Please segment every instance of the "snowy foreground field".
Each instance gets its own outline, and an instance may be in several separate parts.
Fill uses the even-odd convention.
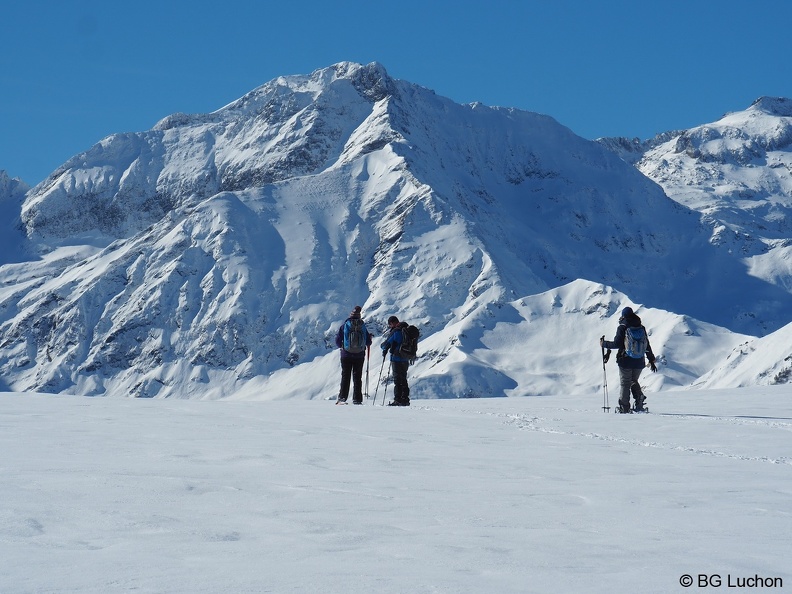
[[[733,390],[665,392],[649,396],[652,414],[623,416],[601,412],[601,396],[415,401],[411,408],[336,406],[326,400],[257,402],[113,399],[0,393],[0,593],[109,592],[179,593],[330,592],[344,593],[683,592],[740,588],[792,592],[792,386]]]

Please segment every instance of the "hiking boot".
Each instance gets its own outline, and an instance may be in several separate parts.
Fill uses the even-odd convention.
[[[353,399],[353,405],[362,405],[363,403],[362,399],[358,400],[359,399]]]
[[[347,400],[347,398],[341,398],[339,397],[336,402],[336,404],[346,404]]]
[[[630,414],[632,411],[629,405],[626,406],[622,404],[619,404],[618,408],[616,410],[618,413],[623,414]]]
[[[387,405],[390,406],[410,406],[410,402],[408,401],[394,400]]]

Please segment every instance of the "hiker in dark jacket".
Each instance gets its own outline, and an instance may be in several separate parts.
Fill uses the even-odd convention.
[[[407,378],[410,362],[408,358],[401,355],[400,348],[403,340],[402,327],[408,325],[400,322],[396,316],[391,316],[388,320],[390,332],[388,336],[381,346],[383,357],[387,356],[389,351],[391,354],[390,358],[394,381],[394,399],[388,406],[410,406],[410,402],[409,395],[410,391]]]
[[[645,356],[653,373],[657,371],[654,355],[648,340],[648,334],[642,324],[640,317],[636,315],[630,307],[625,307],[622,312],[617,331],[613,341],[607,341],[601,338],[601,347],[617,350],[617,363],[619,367],[621,391],[619,402],[619,413],[630,413],[630,397],[632,393],[635,403],[634,410],[638,412],[644,411],[645,396],[638,382],[641,373],[646,365]],[[638,353],[627,353],[628,328],[642,329],[645,343]],[[630,356],[638,354],[641,356]]]
[[[363,397],[362,390],[362,371],[367,352],[372,342],[372,337],[368,332],[361,316],[361,306],[355,306],[348,319],[342,324],[337,333],[335,341],[340,350],[341,366],[342,370],[340,391],[336,403],[347,403],[350,386],[350,379],[354,383],[353,393],[353,404],[362,404]],[[356,331],[357,327],[363,336],[358,335]]]

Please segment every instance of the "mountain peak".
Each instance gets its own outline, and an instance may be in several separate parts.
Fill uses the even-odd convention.
[[[394,82],[381,64],[374,62],[364,65],[352,62],[340,62],[328,67],[318,69],[307,75],[291,75],[278,77],[253,90],[237,100],[217,111],[216,114],[242,112],[249,113],[251,106],[259,107],[268,106],[282,96],[290,94],[304,96],[312,101],[341,81],[348,81],[359,94],[371,101],[377,101],[394,92],[395,88]]]
[[[395,83],[381,64],[374,62],[364,65],[352,62],[340,62],[331,66],[316,70],[307,75],[294,75],[280,76],[271,80],[218,110],[207,114],[194,114],[176,113],[166,116],[153,127],[154,131],[166,131],[170,129],[243,118],[259,115],[266,117],[285,113],[291,115],[296,111],[307,106],[340,81],[348,81],[361,97],[371,102],[376,102],[395,93],[396,89]]]
[[[385,68],[377,62],[372,62],[366,65],[362,65],[348,62],[344,62],[336,64],[332,67],[339,73],[339,78],[349,78],[354,86],[361,95],[375,102],[380,100],[395,93],[395,89],[394,81],[388,74]]]
[[[11,178],[5,170],[0,170],[0,201],[6,196],[21,196],[31,188],[23,181],[19,178]]]
[[[757,99],[749,108],[756,111],[761,111],[769,115],[781,117],[792,117],[792,99],[781,97],[772,97],[764,96]]]

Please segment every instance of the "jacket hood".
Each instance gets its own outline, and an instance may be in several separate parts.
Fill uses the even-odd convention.
[[[627,315],[623,315],[619,320],[619,323],[628,327],[638,327],[642,325],[641,318],[636,314],[631,312]]]

